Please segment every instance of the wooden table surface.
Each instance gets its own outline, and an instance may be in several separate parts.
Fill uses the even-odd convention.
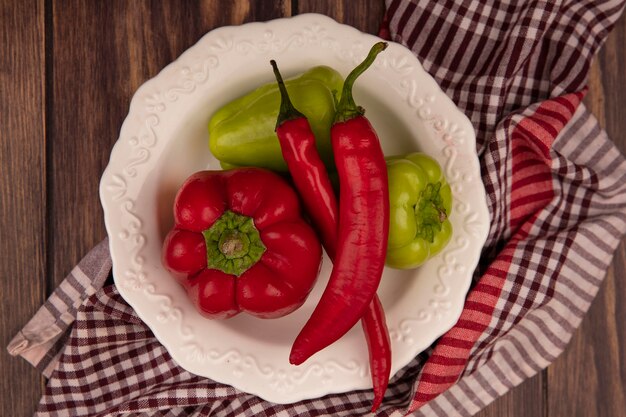
[[[311,0],[251,1],[240,0],[170,1],[104,1],[0,0],[0,220],[1,224],[0,343],[3,347],[35,312],[73,266],[93,246],[106,236],[98,194],[99,181],[135,90],[214,27],[318,11],[366,32],[376,33],[384,10],[383,0]],[[626,298],[626,251],[623,244],[594,303],[564,354],[548,368],[487,407],[478,416],[538,417],[607,416],[626,416],[626,309],[622,301]],[[622,17],[595,61],[589,82],[590,88],[586,101],[623,153],[626,149],[626,88],[624,82],[626,63],[626,20]],[[46,382],[23,360],[10,357],[3,348],[0,354],[0,416],[31,416]]]

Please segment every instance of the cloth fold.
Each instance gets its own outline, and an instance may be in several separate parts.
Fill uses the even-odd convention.
[[[626,162],[582,102],[591,61],[624,8],[624,1],[535,1],[473,2],[471,9],[462,1],[387,0],[387,34],[413,51],[426,69],[473,123],[492,223],[489,236],[461,317],[455,326],[393,378],[379,416],[470,416],[552,362],[563,351],[599,289],[616,248],[626,232]],[[112,285],[102,287],[112,267],[106,240],[84,258],[9,346],[10,353],[22,356],[50,378],[36,415],[107,416],[141,414],[172,416],[328,415],[351,416],[368,414],[372,393],[368,390],[337,394],[289,405],[276,405],[180,369]]]
[[[6,349],[13,356],[21,356],[44,374],[48,378],[57,364],[59,356],[70,329],[76,318],[78,310],[88,298],[102,288],[110,272],[112,265],[108,247],[108,239],[104,239],[83,258],[64,279],[34,316],[11,341]]]

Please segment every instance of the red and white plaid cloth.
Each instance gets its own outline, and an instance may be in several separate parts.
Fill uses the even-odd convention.
[[[430,349],[419,356],[393,379],[379,415],[470,416],[513,387],[551,363],[564,349],[592,301],[606,273],[614,251],[626,231],[626,162],[582,103],[591,60],[622,11],[625,1],[536,1],[470,2],[463,1],[387,0],[388,35],[411,49],[454,102],[469,116],[477,132],[477,144],[492,222],[482,259],[459,322]],[[23,356],[50,378],[36,415],[106,416],[129,415],[291,416],[314,415],[352,416],[368,414],[372,393],[367,391],[350,392],[288,405],[271,404],[256,397],[191,374],[178,367],[112,285],[105,285],[111,266],[106,240],[86,256],[9,346],[10,353]]]

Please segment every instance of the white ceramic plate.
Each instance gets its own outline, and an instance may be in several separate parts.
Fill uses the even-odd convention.
[[[137,91],[101,181],[100,192],[110,244],[115,282],[120,292],[181,367],[193,373],[213,379],[277,403],[288,403],[332,393],[371,388],[366,345],[359,325],[339,341],[296,368],[287,362],[291,344],[319,299],[330,272],[331,263],[325,258],[320,278],[306,304],[293,314],[277,320],[260,320],[243,314],[226,321],[210,321],[201,317],[190,304],[182,288],[167,274],[160,262],[161,244],[172,223],[172,204],[177,189],[188,176],[199,170],[220,167],[208,148],[207,123],[212,113],[224,104],[263,83],[274,81],[269,59],[277,59],[286,78],[318,64],[331,65],[345,76],[364,57],[369,49],[379,39],[321,15],[307,14],[289,18],[215,29]],[[354,95],[377,131],[386,155],[422,150],[441,162],[455,198],[451,219],[455,235],[444,252],[416,271],[385,270],[379,294],[386,310],[393,351],[393,373],[397,372],[453,325],[458,318],[488,231],[489,219],[477,156],[472,125],[423,69],[410,50],[392,42],[375,63],[356,83]]]

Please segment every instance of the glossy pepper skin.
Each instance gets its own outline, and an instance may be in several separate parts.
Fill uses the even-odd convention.
[[[213,155],[227,168],[235,166],[256,166],[278,171],[286,172],[288,168],[283,158],[275,131],[275,127],[280,101],[280,94],[276,83],[268,83],[246,95],[228,103],[213,114],[209,122],[209,147]],[[331,124],[335,115],[335,92],[340,91],[344,79],[338,72],[328,66],[317,66],[296,77],[285,82],[294,103],[308,119],[316,138],[316,145],[322,159],[327,167],[332,167],[333,160],[329,134]]]
[[[240,168],[227,171],[201,171],[188,178],[179,190],[174,203],[174,227],[166,236],[162,252],[163,264],[185,289],[198,311],[207,318],[218,319],[228,318],[243,312],[262,318],[277,318],[292,312],[303,304],[313,286],[319,271],[322,252],[320,243],[314,231],[301,217],[298,197],[292,188],[276,174],[260,168]]]
[[[294,183],[321,237],[323,245],[330,259],[335,260],[338,228],[338,205],[331,181],[315,147],[315,137],[305,116],[293,106],[275,61],[271,61],[282,97],[276,128],[283,155]],[[376,411],[382,402],[389,381],[391,366],[391,352],[390,339],[385,319],[384,309],[377,296],[374,296],[361,320],[368,347],[370,368],[374,393],[374,400],[372,404],[372,412]]]
[[[369,306],[361,321],[362,326],[365,334],[368,347],[369,357],[370,372],[373,384],[374,399],[372,403],[371,411],[375,412],[381,405],[389,382],[392,363],[392,354],[390,337],[386,322],[384,310],[379,298],[375,296]]]
[[[382,42],[373,46],[365,60],[350,73],[345,81],[335,121],[331,129],[331,137],[340,186],[339,197],[339,214],[336,255],[329,281],[319,302],[309,319],[293,343],[290,358],[292,364],[301,364],[312,355],[335,342],[351,329],[362,317],[375,296],[383,272],[389,225],[389,202],[387,172],[384,156],[376,132],[363,114],[363,109],[356,105],[352,97],[352,86],[357,77],[372,64],[377,54],[386,48],[387,44]]]
[[[389,179],[390,223],[386,265],[399,269],[408,269],[418,267],[442,250],[448,243],[452,235],[452,226],[449,219],[452,207],[452,192],[437,161],[425,154],[417,152],[402,156],[396,156],[387,158],[387,166]]]

